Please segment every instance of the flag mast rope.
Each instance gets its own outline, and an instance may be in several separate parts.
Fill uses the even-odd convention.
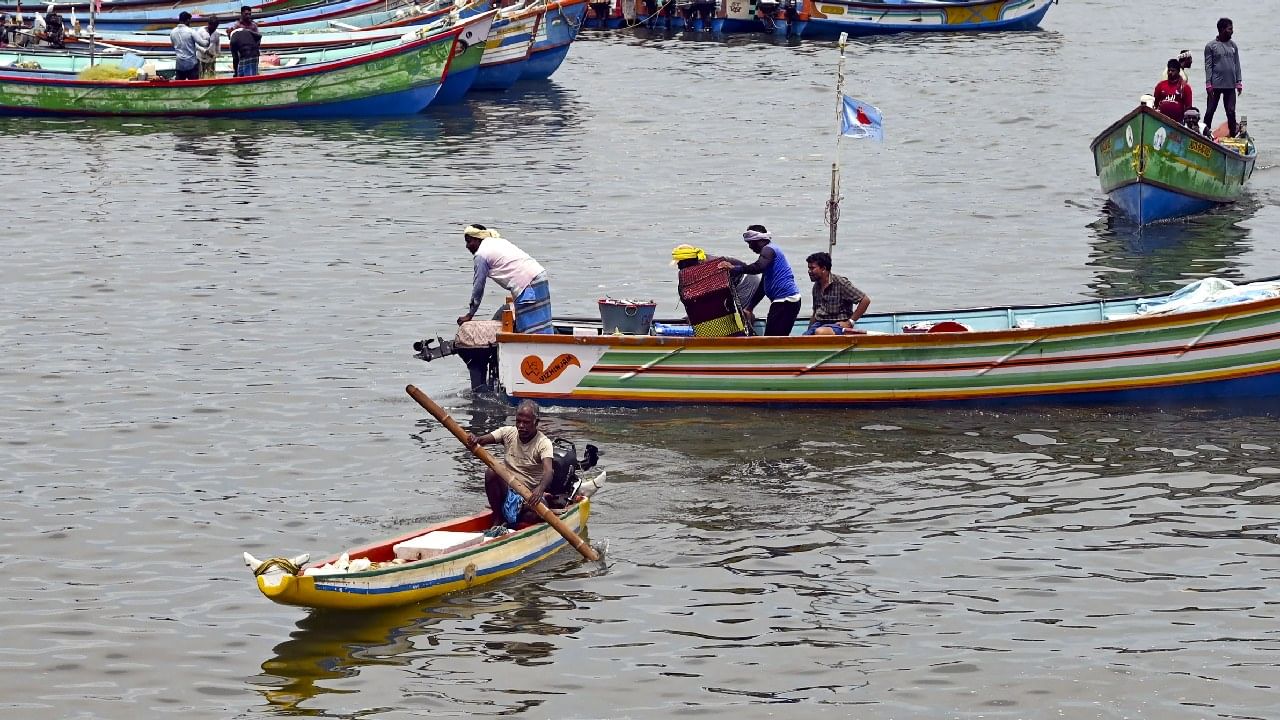
[[[828,255],[832,254],[837,241],[838,226],[840,215],[840,146],[843,135],[844,99],[844,82],[845,53],[849,34],[841,32],[838,41],[838,46],[840,53],[837,72],[836,95],[836,123],[837,131],[835,155],[831,170],[831,186],[829,199],[826,204],[825,219],[829,227],[829,236]]]

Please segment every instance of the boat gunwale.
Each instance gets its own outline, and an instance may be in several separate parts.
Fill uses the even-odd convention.
[[[1222,144],[1216,140],[1190,131],[1167,116],[1152,108],[1143,105],[1139,105],[1096,136],[1090,144],[1090,152],[1096,153],[1097,148],[1104,140],[1111,133],[1129,122],[1134,117],[1140,114],[1148,115],[1165,126],[1176,130],[1190,138],[1203,141],[1208,140],[1211,148],[1217,150],[1230,157],[1244,161],[1256,160],[1258,152],[1255,144],[1251,142],[1253,146],[1253,152],[1248,154],[1240,153]],[[1146,180],[1142,176],[1138,176],[1142,180]]]
[[[328,579],[366,578],[428,568],[442,563],[454,561],[483,552],[492,551],[517,540],[527,539],[541,531],[554,528],[543,522],[532,523],[514,532],[448,553],[425,559],[386,567],[362,571],[308,576],[303,574],[306,569],[334,562],[344,553],[350,556],[362,557],[374,551],[392,548],[396,544],[437,531],[482,520],[493,515],[491,511],[484,511],[475,515],[452,519],[387,540],[375,544],[343,551],[339,554],[321,561],[309,563],[300,568],[294,576],[299,578],[310,577],[318,582]],[[589,508],[589,498],[584,497],[564,509],[557,517],[563,520],[580,513],[585,503]],[[557,542],[553,541],[548,547],[554,546]],[[558,535],[556,541],[564,541]]]
[[[960,332],[835,335],[803,335],[702,338],[685,336],[631,335],[556,335],[501,332],[496,336],[499,346],[508,343],[637,347],[656,346],[684,346],[694,348],[791,348],[801,345],[821,347],[845,345],[854,339],[859,347],[902,344],[969,344],[1027,337],[1033,333],[1045,338],[1069,335],[1092,335],[1184,325],[1280,310],[1280,298],[1262,298],[1232,304],[1187,311],[1026,328],[977,329]],[[964,313],[1064,308],[1170,297],[1173,293],[1157,296],[1143,295],[1043,305],[991,306],[951,310],[929,310],[880,313],[863,317],[868,320],[902,315]],[[1248,281],[1249,283],[1278,281],[1280,275]]]

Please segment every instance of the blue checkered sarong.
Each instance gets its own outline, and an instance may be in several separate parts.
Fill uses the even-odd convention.
[[[515,333],[547,334],[555,333],[553,327],[549,285],[545,275],[539,275],[515,300]]]

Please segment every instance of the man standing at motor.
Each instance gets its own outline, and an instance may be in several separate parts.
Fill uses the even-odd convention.
[[[464,242],[469,252],[474,256],[472,292],[468,312],[457,319],[457,324],[461,325],[473,319],[483,299],[486,282],[490,279],[509,292],[515,300],[514,315],[515,333],[554,334],[549,285],[545,269],[533,258],[509,241],[501,237],[497,231],[480,224],[473,224],[464,228]]]
[[[1208,102],[1204,119],[1206,136],[1212,137],[1213,130],[1212,121],[1220,98],[1227,116],[1229,136],[1233,137],[1237,134],[1238,128],[1236,116],[1236,98],[1243,93],[1241,66],[1238,47],[1233,40],[1233,22],[1225,16],[1217,21],[1218,36],[1205,46],[1205,71]]]

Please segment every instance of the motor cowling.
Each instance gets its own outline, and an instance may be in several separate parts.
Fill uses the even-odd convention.
[[[577,455],[576,445],[571,441],[561,438],[557,438],[552,441],[553,447],[553,478],[547,492],[551,497],[552,506],[565,507],[572,499],[572,494],[579,482],[578,471],[592,468],[598,461],[599,452],[596,446],[589,444],[585,446],[584,457],[580,461]]]

